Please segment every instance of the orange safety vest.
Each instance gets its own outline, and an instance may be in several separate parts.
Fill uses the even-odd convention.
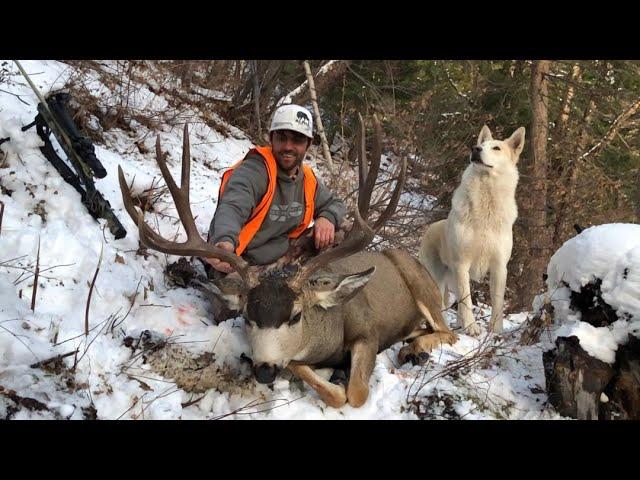
[[[236,255],[241,255],[246,249],[250,242],[258,231],[267,215],[274,197],[277,178],[277,164],[270,147],[256,147],[255,149],[263,159],[267,170],[268,178],[267,191],[259,203],[253,210],[247,222],[239,232],[239,243],[235,251]],[[289,238],[298,238],[307,228],[313,219],[315,194],[317,186],[316,178],[311,167],[302,165],[303,174],[305,209],[303,219],[299,226],[288,234]],[[222,197],[225,188],[235,168],[242,163],[243,159],[224,171],[219,191],[218,200]]]

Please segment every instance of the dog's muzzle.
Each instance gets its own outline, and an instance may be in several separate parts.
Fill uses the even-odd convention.
[[[475,146],[471,148],[471,152],[470,161],[474,163],[478,163],[482,164],[483,162],[481,158],[482,147]]]
[[[483,162],[481,156],[482,148],[478,146],[474,146],[471,150],[470,160],[472,163],[476,163],[484,166],[490,168],[492,168],[492,166],[487,164]]]

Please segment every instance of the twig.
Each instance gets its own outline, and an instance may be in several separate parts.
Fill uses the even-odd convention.
[[[1,89],[0,88],[0,92],[6,93],[14,96],[23,103],[28,106],[31,105],[23,100],[22,100],[21,96],[12,92]]]
[[[4,204],[1,200],[0,202],[0,235],[1,233],[2,222],[4,210]]]
[[[24,341],[19,338],[20,336],[14,333],[2,325],[0,325],[0,329],[1,328],[6,331],[13,336],[29,350],[36,359],[37,361],[38,357]]]
[[[461,92],[453,80],[448,69],[446,68],[445,67],[445,72],[448,80],[449,82],[456,92],[456,94],[465,100],[471,105],[469,106],[474,106],[474,102],[469,97],[469,96]]]
[[[110,328],[110,330],[112,333],[114,329],[125,321],[129,314],[131,310],[132,309],[138,294],[138,290],[141,282],[142,280],[142,276],[141,276],[137,285],[135,293],[133,297],[129,308],[125,315],[120,322],[116,324],[115,319]]]
[[[31,365],[30,364],[30,368],[39,368],[46,365],[50,363],[56,363],[66,357],[73,355],[77,353],[77,349],[64,354],[58,355],[57,355],[48,359],[37,362]]]
[[[195,404],[202,400],[206,395],[206,393],[194,400],[189,401],[181,404],[182,408],[186,408]]]
[[[89,291],[86,305],[85,316],[85,336],[88,336],[89,330],[89,312],[90,302],[95,283],[99,272],[103,254],[103,248],[104,244],[101,245],[101,250],[97,267],[91,283]]]
[[[73,340],[85,335],[86,334],[82,333],[80,334],[75,336],[54,344],[52,345],[55,347]],[[93,327],[89,330],[90,332],[101,326],[106,322],[110,320],[110,318],[108,318]]]
[[[236,414],[254,414],[272,410],[283,406],[288,405],[293,402],[299,400],[305,396],[301,396],[292,400],[280,399],[267,400],[262,402],[256,403],[258,399],[252,400],[245,405],[234,410],[228,413],[221,415],[217,417],[213,417],[212,420],[217,420]],[[243,412],[243,410],[254,407],[278,401],[282,401],[287,402],[280,405],[266,409],[249,412]]]
[[[131,410],[147,395],[148,395],[148,393],[144,393],[141,397],[135,400],[131,406],[116,419],[116,420],[120,420],[123,416]]]
[[[19,260],[26,257],[28,255],[23,255],[21,256],[12,258],[12,259],[2,261],[1,263],[0,261],[0,266],[9,267],[13,267],[5,264],[11,262],[16,261],[14,260]],[[19,267],[15,267],[13,268],[17,268]]]
[[[35,307],[37,288],[39,276],[39,272],[40,250],[40,236],[38,242],[38,247],[36,263],[36,267],[34,276],[34,280],[32,293],[31,306],[31,310],[34,311]]]
[[[580,156],[577,160],[585,160],[589,155],[594,155],[611,141],[625,122],[640,109],[640,99],[636,99],[625,111],[618,115],[611,124],[607,132],[601,140],[600,140],[587,151]]]

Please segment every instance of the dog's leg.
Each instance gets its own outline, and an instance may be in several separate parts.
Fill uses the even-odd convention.
[[[456,289],[456,294],[458,301],[458,321],[467,334],[474,336],[479,335],[481,331],[480,327],[473,317],[473,305],[470,292],[470,278],[468,265],[457,265],[455,269]]]
[[[318,394],[323,401],[329,406],[336,408],[342,407],[346,402],[346,393],[343,386],[331,383],[325,380],[314,372],[312,368],[304,364],[300,364],[290,363],[287,367],[293,374],[311,386]]]
[[[377,342],[373,342],[364,340],[359,340],[354,343],[351,349],[351,363],[350,378],[347,390],[347,398],[349,405],[356,408],[362,406],[367,400],[369,393],[369,380],[375,365],[375,359],[377,352]]]
[[[505,289],[506,285],[507,269],[505,263],[501,262],[497,262],[492,267],[490,271],[490,284],[492,311],[490,325],[490,330],[494,333],[502,333],[503,329],[503,310]]]

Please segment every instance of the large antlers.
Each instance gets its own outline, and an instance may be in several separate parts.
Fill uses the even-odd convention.
[[[402,159],[399,175],[397,179],[395,189],[390,199],[389,204],[371,228],[366,221],[372,194],[378,174],[380,165],[382,145],[382,129],[379,121],[375,115],[373,116],[374,130],[374,142],[370,167],[367,166],[365,143],[365,130],[363,118],[359,115],[361,130],[359,137],[360,142],[359,159],[359,186],[358,205],[354,212],[354,225],[344,241],[336,247],[310,259],[300,270],[290,284],[293,289],[301,289],[313,272],[338,259],[349,256],[362,250],[371,242],[375,234],[386,222],[394,212],[397,206],[404,183],[407,165],[406,158]]]
[[[144,221],[143,214],[137,211],[135,207],[121,167],[118,166],[119,181],[125,208],[132,219],[138,226],[140,241],[147,247],[166,253],[184,256],[214,257],[230,264],[241,276],[246,284],[250,284],[249,272],[247,262],[237,255],[217,247],[204,241],[198,231],[191,211],[189,199],[190,165],[190,152],[188,127],[185,123],[183,138],[183,146],[181,180],[181,186],[178,187],[168,169],[161,149],[159,135],[156,142],[156,159],[170,192],[187,235],[187,241],[182,243],[167,240],[152,230]]]

